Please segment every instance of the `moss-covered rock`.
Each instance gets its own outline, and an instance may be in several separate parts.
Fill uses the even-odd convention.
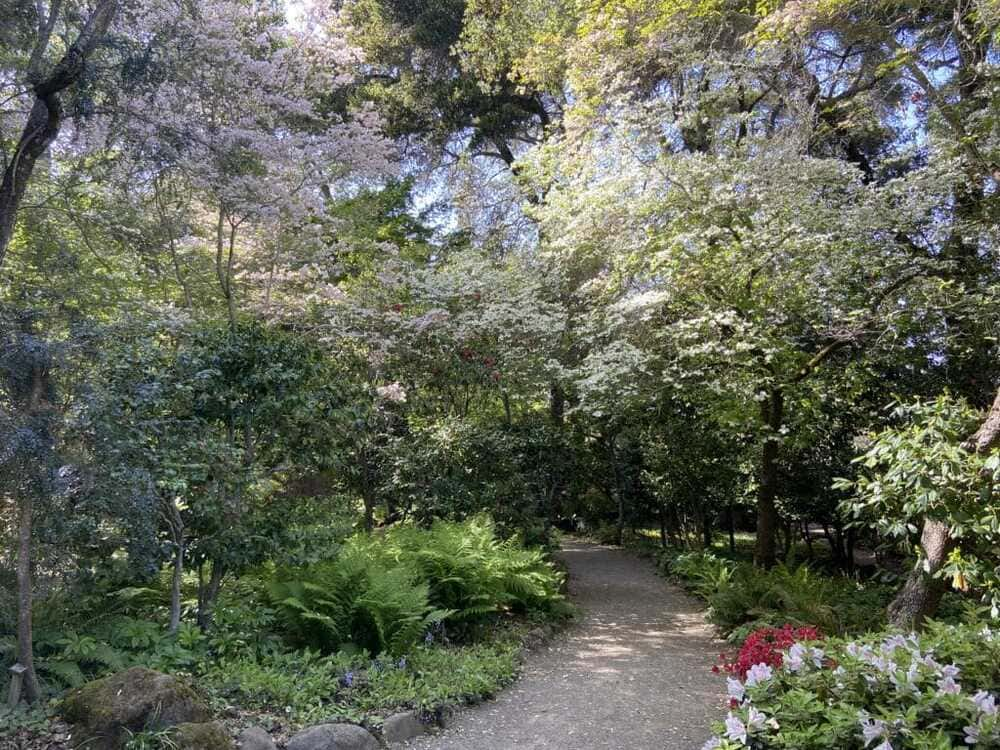
[[[61,712],[65,719],[73,725],[73,741],[76,746],[83,746],[90,750],[118,750],[123,747],[130,733],[137,733],[147,729],[160,729],[186,723],[201,723],[209,721],[211,717],[209,710],[193,690],[179,679],[150,669],[135,667],[108,677],[88,683],[68,694],[61,704]]]
[[[170,731],[170,738],[176,750],[235,750],[235,743],[223,725],[216,721],[202,723],[188,723],[180,724]]]

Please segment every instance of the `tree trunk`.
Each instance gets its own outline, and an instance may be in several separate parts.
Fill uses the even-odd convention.
[[[703,509],[701,516],[702,527],[703,547],[707,550],[711,549],[713,540],[713,526],[711,516],[707,510]]]
[[[854,574],[855,568],[856,530],[852,527],[847,530],[845,548],[845,555],[848,574]]]
[[[683,526],[677,506],[671,503],[668,507],[668,518],[669,522],[668,527],[672,532],[675,546],[681,547],[685,546],[686,541]]]
[[[549,397],[549,415],[552,425],[559,436],[559,453],[556,460],[549,463],[549,467],[552,487],[551,494],[552,499],[549,510],[549,523],[556,523],[562,517],[567,482],[565,478],[567,459],[563,437],[565,426],[565,394],[561,386],[554,381],[550,386]]]
[[[616,536],[616,543],[619,547],[623,545],[625,524],[625,508],[624,497],[620,486],[616,480],[614,487],[614,494],[617,507]]]
[[[15,150],[7,161],[0,187],[0,269],[3,264],[16,222],[17,213],[38,159],[56,138],[62,125],[63,115],[59,94],[78,81],[84,72],[86,60],[106,32],[117,10],[118,2],[114,0],[105,0],[98,4],[76,39],[70,46],[47,78],[42,79],[37,70],[41,63],[59,12],[59,3],[52,3],[49,19],[39,34],[29,67],[29,75],[32,79],[35,100]]]
[[[966,449],[978,453],[982,453],[988,450],[995,444],[1000,441],[1000,390],[999,388],[996,397],[985,419],[979,428],[964,445]]]
[[[667,527],[665,510],[662,503],[658,503],[658,515],[661,547],[665,549],[668,545]]]
[[[172,635],[179,630],[181,611],[181,587],[183,575],[183,566],[185,549],[184,526],[180,511],[174,498],[164,498],[162,514],[170,531],[172,541],[174,546],[173,573],[172,577],[169,622],[168,630]]]
[[[33,660],[33,588],[31,570],[31,546],[33,522],[34,499],[29,491],[22,495],[18,532],[18,558],[16,570],[18,593],[17,660],[26,670],[23,675],[22,694],[28,703],[33,703],[41,697]]]
[[[174,635],[178,632],[181,618],[181,587],[183,575],[184,541],[182,537],[175,542],[176,548],[174,557],[170,607],[169,632]]]
[[[895,626],[903,628],[916,628],[921,626],[923,621],[935,613],[943,595],[947,589],[947,583],[934,576],[945,563],[950,552],[957,544],[951,537],[948,525],[938,520],[925,519],[921,537],[922,554],[903,587],[888,607],[890,622]],[[983,453],[991,449],[1000,439],[1000,389],[980,428],[962,445],[967,450],[978,453]]]
[[[212,561],[209,581],[206,586],[201,570],[199,570],[199,606],[197,616],[198,625],[202,631],[207,631],[211,625],[214,605],[220,591],[225,572],[223,564]]]
[[[560,428],[564,425],[565,405],[565,393],[560,384],[554,382],[550,385],[549,404],[549,409],[550,419],[553,425]]]
[[[779,521],[776,504],[778,476],[779,430],[782,425],[784,408],[783,393],[778,389],[773,389],[768,397],[761,405],[762,418],[765,426],[765,435],[759,472],[759,480],[757,504],[757,533],[755,553],[755,565],[766,568],[772,567],[776,561],[776,534]]]
[[[611,448],[614,477],[613,491],[617,507],[616,542],[619,546],[623,545],[626,519],[624,494],[622,484],[622,478],[613,444]]]
[[[227,306],[227,311],[231,335],[235,336],[237,324],[237,315],[234,286],[235,240],[238,223],[233,217],[229,216],[224,205],[220,205],[218,214],[216,230],[216,248],[215,267],[217,279]],[[228,220],[228,236],[225,228]]]
[[[812,537],[808,522],[802,520],[801,525],[803,536],[808,552],[808,556],[811,561],[815,556]]]
[[[362,497],[364,506],[364,525],[366,533],[371,534],[374,529],[374,512],[376,501],[370,489],[366,487]]]
[[[728,536],[730,553],[735,554],[736,550],[735,537],[735,521],[733,507],[730,502],[727,507]]]
[[[831,531],[828,523],[825,521],[822,525],[824,536],[831,550],[831,556],[834,563],[840,570],[845,570],[844,551],[841,536],[838,532],[835,536]]]
[[[925,619],[934,614],[947,588],[947,583],[934,576],[945,563],[954,543],[950,536],[948,525],[939,521],[929,519],[924,522],[921,536],[922,558],[910,573],[904,586],[890,604],[888,610],[890,623],[895,627],[903,629],[913,629],[921,627]]]
[[[35,492],[44,492],[47,482],[41,473],[28,483],[38,486],[29,486],[20,493],[20,511],[18,521],[18,554],[16,570],[18,593],[17,634],[17,660],[25,669],[22,678],[22,693],[27,703],[33,703],[41,697],[33,659],[33,610],[32,545]],[[45,443],[50,443],[46,413],[49,409],[50,374],[47,358],[36,358],[30,366],[30,378],[24,401],[24,413]],[[39,472],[47,471],[43,465]]]

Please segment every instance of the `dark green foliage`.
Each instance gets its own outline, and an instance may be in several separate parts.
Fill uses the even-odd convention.
[[[359,98],[374,102],[384,118],[386,130],[393,137],[415,136],[427,139],[440,148],[456,135],[469,133],[473,152],[488,151],[507,161],[513,161],[509,143],[525,139],[548,123],[549,117],[539,94],[517,85],[505,70],[487,85],[464,67],[458,48],[464,25],[466,0],[437,1],[433,0],[356,0],[348,4],[348,14],[355,27],[354,41],[364,50],[372,73],[360,88]]]
[[[750,631],[761,626],[779,626],[785,624],[818,626],[825,633],[853,634],[872,631],[884,624],[884,609],[892,593],[891,588],[875,583],[861,583],[843,576],[826,576],[804,565],[792,568],[781,564],[765,571],[748,564],[722,559],[710,553],[690,553],[666,558],[666,569],[683,585],[708,603],[710,620],[733,641],[738,642]]]
[[[398,498],[398,504],[413,503],[415,516],[422,523],[430,524],[437,519],[461,519],[480,513],[490,513],[505,534],[520,533],[527,544],[550,545],[550,521],[564,510],[565,496],[576,490],[580,480],[577,449],[567,434],[554,428],[542,419],[533,418],[517,425],[490,425],[471,420],[449,419],[426,425],[416,423],[411,433],[390,442],[385,452],[393,470],[384,491]]]

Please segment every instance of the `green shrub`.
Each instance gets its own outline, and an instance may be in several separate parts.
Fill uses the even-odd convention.
[[[428,601],[428,584],[417,583],[414,571],[403,566],[389,567],[385,560],[369,554],[366,545],[349,545],[337,561],[298,571],[289,571],[269,584],[269,592],[278,611],[278,616],[295,641],[328,652],[338,649],[365,649],[376,655],[385,651],[398,655],[404,653],[416,643],[433,623],[440,621],[450,613],[432,607]]]
[[[726,631],[751,621],[764,622],[775,625],[787,622],[797,625],[817,625],[825,632],[837,631],[836,615],[831,605],[832,580],[816,574],[806,566],[790,569],[780,564],[765,572],[749,565],[742,565],[708,597],[711,621]]]
[[[43,688],[49,693],[55,693],[65,689],[79,686],[88,680],[127,667],[130,662],[127,654],[94,635],[86,634],[80,635],[73,631],[61,631],[42,627],[35,630],[34,645],[35,665]],[[16,639],[12,637],[0,638],[0,665],[7,666],[14,664],[16,650]]]
[[[680,579],[683,585],[701,598],[707,599],[715,594],[730,582],[737,567],[735,563],[721,559],[710,553],[702,552],[694,552],[676,556],[669,561],[669,572]]]
[[[619,543],[618,527],[614,524],[603,523],[598,526],[588,535],[598,543],[605,545],[615,545]]]
[[[432,602],[438,607],[450,611],[449,622],[459,622],[478,619],[488,614],[510,609],[522,612],[534,608],[543,608],[558,599],[562,576],[548,563],[540,549],[524,549],[514,540],[501,541],[497,536],[494,524],[488,518],[480,517],[460,523],[436,522],[429,531],[410,527],[397,528],[387,534],[384,544],[391,550],[390,554],[402,564],[416,569],[420,578],[428,583]]]
[[[498,641],[461,647],[420,647],[407,657],[402,667],[397,663],[369,673],[352,700],[362,710],[379,711],[392,707],[405,706],[427,710],[449,703],[474,702],[494,696],[499,690],[513,680],[516,673],[516,641],[503,638]]]
[[[863,584],[846,577],[821,575],[806,564],[791,568],[780,564],[766,571],[746,563],[736,563],[705,552],[694,552],[667,558],[670,573],[684,586],[709,604],[709,620],[734,641],[741,641],[748,632],[763,626],[778,626],[786,623],[818,626],[826,633],[845,634],[871,631],[883,626],[885,607],[892,592],[890,587],[873,583]]]
[[[337,559],[305,568],[278,571],[267,587],[279,621],[294,641],[328,652],[344,648],[360,648],[376,655],[385,651],[397,656],[408,652],[436,623],[444,621],[453,626],[475,624],[496,613],[547,608],[562,598],[559,592],[562,576],[545,559],[542,551],[523,549],[513,541],[500,541],[490,520],[479,518],[459,523],[437,522],[432,528],[398,527],[380,536],[356,535],[345,542]]]
[[[32,733],[48,733],[51,729],[52,716],[50,707],[37,705],[31,706],[22,703],[15,707],[11,707],[5,704],[0,704],[0,738],[12,738],[21,732]]]
[[[731,677],[728,690],[735,705],[726,720],[715,725],[715,737],[705,748],[772,750],[860,750],[873,747],[877,750],[943,750],[960,747],[1000,748],[1000,720],[997,709],[997,687],[1000,683],[1000,632],[980,625],[951,625],[936,623],[921,636],[885,634],[854,640],[833,639],[811,646],[794,646],[785,654],[781,668],[753,668],[745,685]]]

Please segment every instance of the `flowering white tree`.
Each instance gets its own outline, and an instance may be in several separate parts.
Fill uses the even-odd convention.
[[[559,178],[539,216],[552,254],[577,267],[591,269],[579,291],[593,301],[587,355],[579,372],[581,396],[605,405],[621,395],[650,399],[654,393],[675,388],[682,398],[709,405],[719,428],[756,435],[759,447],[758,498],[758,559],[765,565],[774,562],[778,449],[790,433],[806,429],[816,401],[850,400],[850,380],[863,376],[845,355],[854,348],[904,340],[913,321],[919,319],[936,284],[928,281],[929,261],[917,257],[899,237],[923,230],[922,219],[930,210],[933,192],[916,193],[911,182],[892,182],[879,189],[864,184],[859,172],[840,161],[803,157],[794,140],[754,146],[729,155],[661,154],[629,130],[608,128],[601,141],[555,155]],[[832,361],[840,363],[820,381],[815,376]]]
[[[321,215],[334,186],[376,180],[394,171],[392,147],[382,137],[372,112],[331,113],[322,107],[322,97],[350,80],[344,68],[356,53],[342,38],[329,34],[324,18],[310,15],[293,29],[282,16],[258,5],[225,0],[196,6],[169,0],[145,3],[141,16],[122,18],[142,29],[138,39],[151,39],[145,51],[158,57],[164,76],[150,72],[105,127],[126,156],[120,166],[130,180],[152,193],[164,181],[178,182],[201,200],[193,232],[213,237],[215,275],[231,321],[236,320],[241,236],[261,255],[257,262],[262,265],[283,234],[295,233],[299,253],[323,240],[313,219]]]

